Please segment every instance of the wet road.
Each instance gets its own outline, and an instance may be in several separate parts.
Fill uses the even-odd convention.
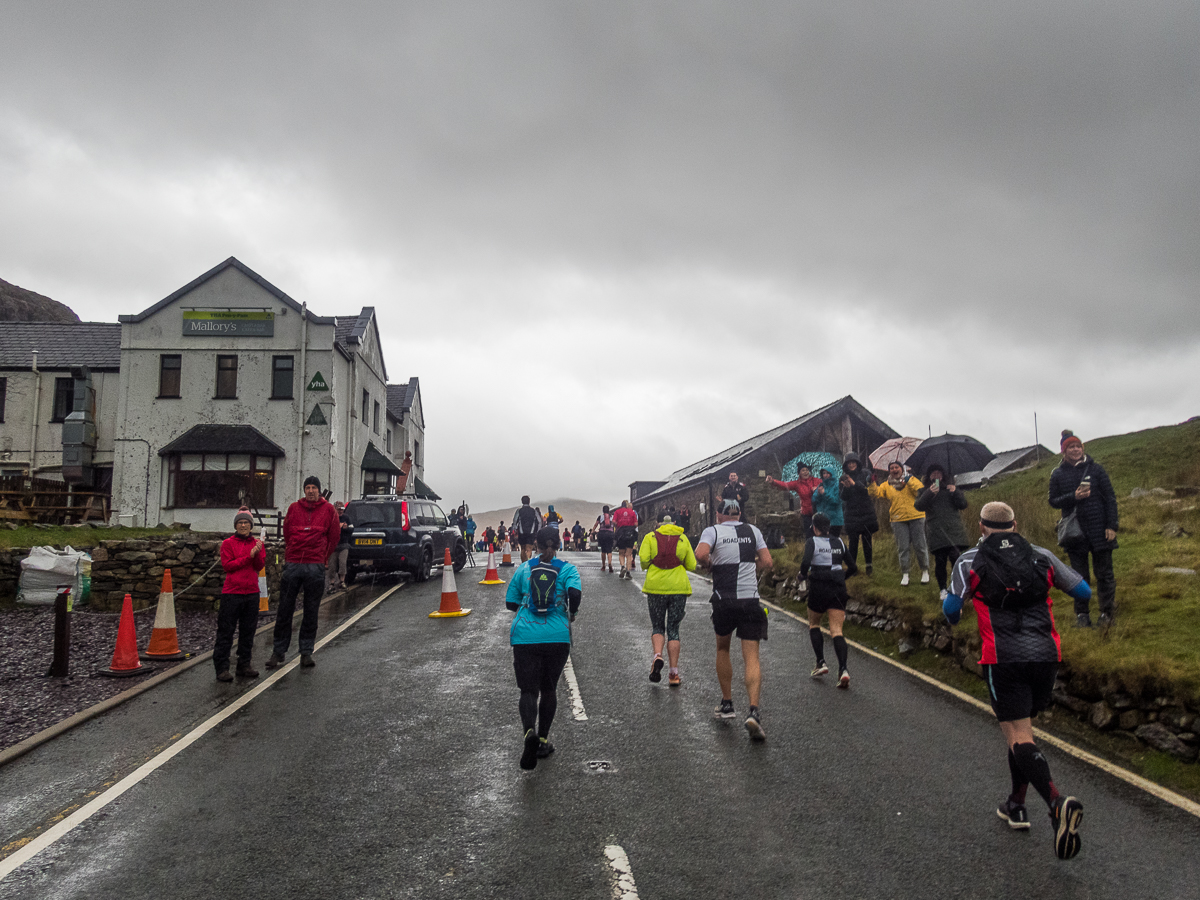
[[[294,669],[96,814],[0,881],[0,898],[267,896],[608,898],[614,896],[613,856],[627,859],[640,898],[725,897],[1184,897],[1200,895],[1200,820],[1048,748],[1057,783],[1086,804],[1083,853],[1067,863],[1053,857],[1048,820],[1031,802],[1032,832],[1012,833],[994,816],[995,803],[1009,791],[1004,751],[994,720],[940,691],[851,650],[852,690],[807,678],[812,659],[805,626],[774,612],[763,653],[765,745],[752,745],[740,722],[711,719],[717,699],[707,602],[693,599],[682,627],[684,685],[675,691],[648,683],[649,641],[645,602],[636,585],[582,566],[585,594],[571,659],[582,709],[572,715],[572,693],[564,682],[552,738],[559,751],[528,774],[517,767],[521,737],[501,587],[481,587],[482,569],[460,573],[459,592],[472,616],[433,621],[441,584],[410,585],[389,597],[317,653],[315,670]],[[0,842],[8,846],[212,715],[229,695],[200,667],[0,770]],[[735,675],[735,705],[744,713],[746,699]],[[595,555],[566,555],[595,565]]]

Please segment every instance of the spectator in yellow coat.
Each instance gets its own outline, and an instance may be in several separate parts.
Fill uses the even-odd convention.
[[[901,586],[909,585],[909,571],[911,563],[911,550],[915,550],[921,570],[921,584],[929,583],[929,563],[925,529],[925,514],[915,507],[916,497],[924,486],[918,478],[904,472],[904,467],[896,461],[888,466],[888,479],[883,484],[871,485],[869,489],[873,497],[885,499],[889,502],[889,519],[895,537],[901,573]]]

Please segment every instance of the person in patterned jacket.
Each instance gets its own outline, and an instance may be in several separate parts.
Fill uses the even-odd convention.
[[[1079,800],[1061,794],[1052,779],[1048,763],[1034,741],[1032,717],[1049,705],[1061,656],[1060,641],[1053,617],[1050,590],[1053,586],[1075,599],[1090,598],[1091,589],[1079,573],[1064,564],[1050,550],[1027,543],[1017,532],[1013,508],[999,501],[982,506],[980,526],[983,537],[977,545],[962,554],[955,566],[943,610],[951,625],[958,623],[964,601],[970,598],[975,608],[982,645],[981,664],[994,711],[1008,747],[1007,761],[1012,781],[1012,794],[997,808],[997,815],[1013,829],[1024,830],[1031,828],[1025,804],[1026,789],[1031,783],[1048,805],[1054,832],[1054,850],[1061,860],[1076,856],[1082,843],[1078,834],[1083,808]]]

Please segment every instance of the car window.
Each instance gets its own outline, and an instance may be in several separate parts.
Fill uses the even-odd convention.
[[[354,527],[373,527],[394,526],[398,524],[399,516],[399,503],[381,503],[379,504],[349,504],[346,509],[346,516]]]
[[[448,524],[447,519],[443,511],[435,504],[429,504],[433,514],[433,524],[444,527]]]

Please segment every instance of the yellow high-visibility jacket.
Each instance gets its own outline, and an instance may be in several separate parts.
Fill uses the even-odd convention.
[[[647,573],[642,591],[647,594],[672,595],[689,595],[693,592],[686,572],[695,571],[697,564],[693,549],[681,526],[668,523],[659,526],[657,530],[647,534],[640,545],[639,556],[642,567]],[[675,555],[682,565],[665,569],[651,564],[659,553],[657,536],[660,533],[667,536],[679,535]]]

